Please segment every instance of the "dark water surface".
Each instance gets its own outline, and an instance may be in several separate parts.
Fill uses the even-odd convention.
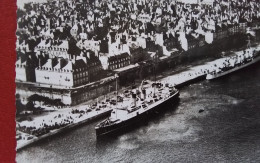
[[[91,124],[85,125],[65,133],[56,136],[35,144],[17,153],[17,162],[104,162],[175,162],[260,162],[260,65],[258,64],[227,76],[213,81],[203,81],[181,89],[180,97],[181,99],[178,105],[158,115],[147,123],[119,136],[100,141],[96,140],[94,128],[98,121]],[[204,112],[199,113],[199,109],[204,109]]]

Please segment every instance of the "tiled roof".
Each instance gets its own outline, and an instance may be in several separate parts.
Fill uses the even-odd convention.
[[[117,61],[115,60],[122,59],[130,56],[129,55],[128,53],[122,53],[122,54],[114,56],[109,57],[108,62]]]

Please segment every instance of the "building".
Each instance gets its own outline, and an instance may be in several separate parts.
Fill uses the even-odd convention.
[[[44,29],[40,32],[40,36],[44,38],[45,39],[53,39],[54,37],[53,30],[49,29]]]
[[[30,58],[22,59],[22,57],[19,57],[15,64],[16,68],[16,81],[27,82],[35,82],[35,73],[34,68],[35,70],[35,65],[32,59]]]
[[[47,40],[42,40],[35,48],[35,52],[44,52],[48,54],[49,56],[49,58],[53,58],[58,57],[70,59],[71,57],[69,53],[68,55],[69,45],[69,44],[67,40],[61,40],[45,39]]]
[[[163,34],[156,33],[155,36],[155,44],[162,46],[163,46],[164,42],[163,38]]]
[[[114,56],[109,57],[108,60],[108,69],[111,70],[112,70],[124,67],[129,65],[130,63],[130,55],[127,53],[122,53],[122,54]]]
[[[146,23],[151,21],[151,15],[150,14],[146,14],[142,13],[143,14],[138,15],[137,20],[143,22],[141,23]]]
[[[180,44],[177,38],[174,37],[171,33],[167,33],[166,35],[165,33],[163,40],[164,38],[164,46],[166,46],[166,48],[170,50],[175,48],[178,49],[180,48]]]
[[[83,50],[83,52],[82,56],[85,57],[86,57],[87,67],[88,72],[89,76],[89,82],[93,82],[98,80],[102,78],[103,77],[104,77],[102,73],[103,70],[101,62],[98,56],[96,56],[94,52],[89,50]]]
[[[156,44],[155,45],[155,40],[153,36],[152,35],[151,36],[149,32],[148,35],[146,39],[146,46],[148,51],[153,51]]]
[[[146,37],[147,37],[146,35],[142,33],[144,35],[137,36],[139,37],[129,36],[132,38],[128,40],[128,43],[129,47],[133,48],[136,47],[140,47],[144,49],[146,48]]]
[[[89,50],[95,52],[96,56],[97,56],[97,55],[100,50],[100,42],[102,41],[96,41],[92,38],[91,40],[83,40],[83,39],[77,42],[77,46],[81,49],[84,49]]]
[[[22,40],[17,39],[16,44],[16,50],[20,51],[29,52],[29,46],[27,42],[28,41]]]
[[[72,28],[71,27],[70,34],[75,38],[76,38],[78,34],[78,25],[76,22]]]
[[[44,84],[60,86],[69,87],[73,87],[81,85],[86,84],[89,82],[88,74],[88,70],[85,61],[81,59],[77,60],[76,59],[72,60],[65,59],[59,58],[52,58],[47,60],[47,62],[43,65],[41,65],[35,69],[36,81],[37,83]]]

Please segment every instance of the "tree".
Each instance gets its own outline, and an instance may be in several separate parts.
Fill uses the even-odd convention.
[[[26,105],[26,110],[33,111],[35,107],[34,106],[33,102],[31,101],[29,101]]]
[[[20,114],[21,112],[25,110],[25,104],[24,106],[21,102],[20,95],[18,94],[16,94],[16,115]]]
[[[28,99],[28,101],[42,101],[43,100],[42,96],[39,96],[38,94],[35,94],[31,95]]]

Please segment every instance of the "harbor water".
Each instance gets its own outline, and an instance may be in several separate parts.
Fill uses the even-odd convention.
[[[259,63],[247,68],[218,79],[210,81],[201,81],[180,89],[180,100],[178,104],[169,108],[162,112],[155,115],[147,121],[122,134],[97,141],[94,127],[100,120],[94,122],[90,124],[84,125],[66,132],[33,144],[29,147],[22,150],[17,153],[17,162],[56,162],[102,162],[106,163],[111,162],[145,162],[149,163],[154,162],[254,162],[260,162],[260,68]]]

